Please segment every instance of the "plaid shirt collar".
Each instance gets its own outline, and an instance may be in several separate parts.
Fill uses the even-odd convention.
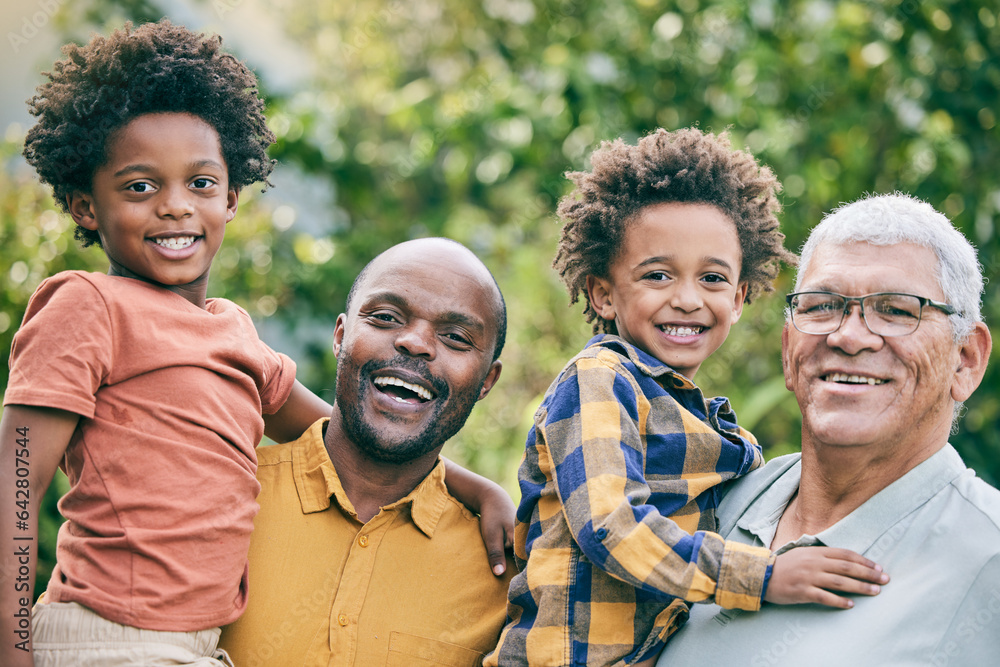
[[[649,376],[658,379],[664,376],[672,376],[672,388],[694,390],[699,389],[690,379],[676,371],[658,359],[638,348],[619,336],[611,334],[598,334],[589,340],[586,347],[598,346],[617,351],[630,359],[640,371]]]

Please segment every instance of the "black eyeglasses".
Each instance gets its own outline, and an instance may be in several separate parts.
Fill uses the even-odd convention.
[[[818,335],[827,335],[839,329],[852,303],[856,302],[860,305],[861,315],[868,329],[874,334],[885,337],[909,335],[918,329],[924,306],[931,306],[951,315],[958,312],[953,306],[910,294],[896,293],[875,293],[859,297],[848,297],[835,293],[820,291],[790,293],[785,298],[789,307],[793,326],[802,333]]]

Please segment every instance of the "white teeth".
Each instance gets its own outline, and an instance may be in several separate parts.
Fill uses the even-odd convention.
[[[887,382],[887,380],[865,376],[855,375],[850,375],[843,373],[833,373],[826,377],[827,381],[855,384],[859,384],[878,385]]]
[[[426,389],[418,385],[409,383],[395,377],[379,376],[373,381],[376,386],[380,386],[392,385],[401,387],[413,392],[420,398],[428,401],[432,399],[431,393]],[[407,402],[399,397],[393,397],[399,402]]]
[[[677,326],[663,325],[659,327],[661,330],[669,335],[682,336],[691,336],[699,334],[704,330],[704,327]]]
[[[160,238],[154,239],[155,244],[168,249],[178,250],[186,248],[193,244],[195,240],[195,236],[188,236],[184,237],[178,237]]]

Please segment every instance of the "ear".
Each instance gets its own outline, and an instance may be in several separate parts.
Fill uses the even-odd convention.
[[[734,314],[733,323],[737,322],[741,317],[748,289],[748,281],[742,281],[738,283],[735,296],[734,307]]]
[[[239,188],[231,188],[228,190],[227,201],[227,214],[226,223],[230,222],[235,216],[238,208],[239,192]]]
[[[333,344],[332,348],[335,356],[339,357],[340,351],[342,347],[346,323],[346,315],[342,312],[338,317],[336,321],[333,339]]]
[[[611,281],[591,275],[588,275],[586,279],[586,290],[589,301],[595,312],[603,319],[611,321],[615,320],[615,311],[612,298],[612,286]]]
[[[79,191],[75,191],[66,196],[67,207],[71,216],[76,224],[94,232],[98,227],[92,194]]]
[[[477,400],[481,400],[488,394],[499,378],[502,368],[502,362],[499,360],[494,360],[491,365]]]
[[[987,326],[981,322],[977,322],[973,331],[963,343],[959,344],[959,364],[954,377],[951,388],[951,396],[955,401],[960,402],[967,400],[978,387],[985,373],[992,345],[991,335]]]
[[[788,340],[789,336],[789,325],[787,321],[782,328],[781,339],[781,357],[786,389],[794,392],[794,387],[790,373],[789,346]]]

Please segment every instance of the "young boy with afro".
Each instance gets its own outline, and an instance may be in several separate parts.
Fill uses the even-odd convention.
[[[746,301],[771,290],[781,262],[794,262],[778,229],[777,179],[748,153],[731,149],[727,135],[717,136],[693,128],[669,132],[661,129],[630,146],[619,140],[604,143],[591,157],[592,171],[568,174],[577,188],[560,202],[558,211],[565,224],[554,263],[574,302],[583,294],[596,337],[560,371],[536,413],[518,476],[522,495],[515,528],[515,556],[522,571],[510,583],[507,626],[486,665],[650,665],[686,617],[688,602],[712,601],[729,609],[757,610],[762,601],[850,606],[850,601],[828,591],[874,594],[881,575],[876,565],[849,551],[823,548],[793,550],[776,558],[768,550],[725,541],[714,532],[722,484],[762,464],[761,450],[751,434],[740,428],[726,398],[706,399],[692,380],[702,363],[722,344]]]
[[[107,275],[67,270],[40,283],[14,340],[0,432],[0,489],[20,507],[22,523],[3,521],[0,534],[5,550],[16,550],[0,577],[0,665],[216,665],[227,657],[216,649],[220,627],[241,615],[248,598],[247,556],[258,491],[255,447],[263,434],[281,442],[294,439],[332,408],[295,380],[295,364],[260,341],[248,313],[229,300],[206,298],[210,266],[237,210],[240,188],[267,180],[274,164],[265,151],[275,138],[267,127],[254,73],[220,47],[221,39],[199,35],[165,20],[133,29],[131,25],[81,47],[70,44],[29,105],[39,121],[27,134],[24,154],[78,226],[79,240],[102,247],[111,265]],[[55,570],[43,596],[32,610],[39,504],[58,465],[66,472],[71,488],[58,505],[66,520],[59,532]],[[454,466],[448,466],[449,488],[471,504],[504,496],[500,488]]]

